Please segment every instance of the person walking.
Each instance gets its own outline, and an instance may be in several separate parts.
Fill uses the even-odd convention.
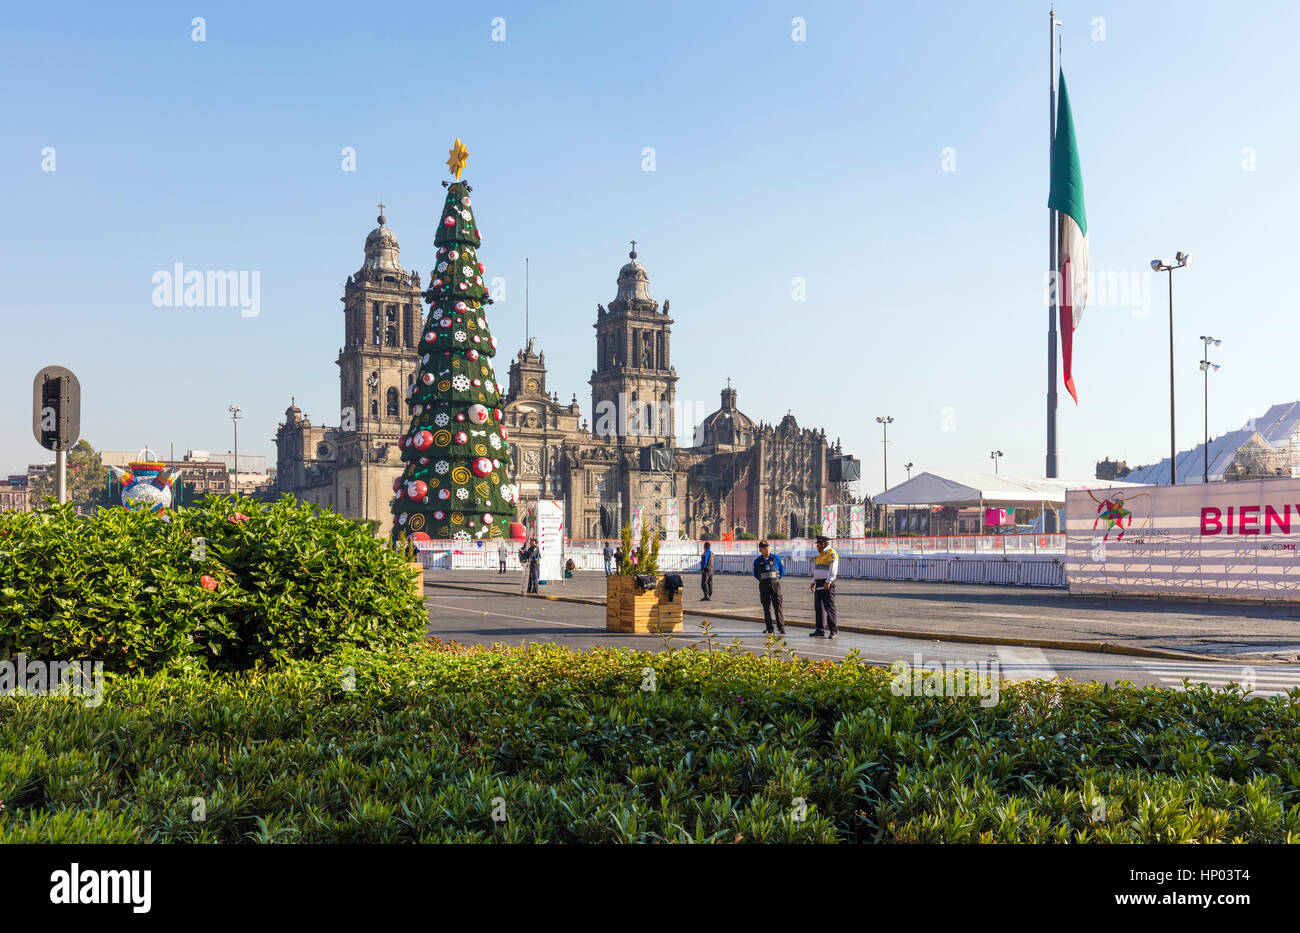
[[[820,535],[814,540],[819,554],[814,558],[812,591],[814,596],[815,628],[809,637],[826,637],[830,640],[838,636],[838,630],[835,597],[835,581],[838,570],[838,554],[829,544],[829,538]]]
[[[507,571],[507,562],[508,550],[503,539],[499,544],[498,548],[499,570],[499,574],[505,574]]]
[[[713,575],[714,571],[713,554],[710,543],[706,540],[700,566],[701,573],[702,601],[710,601],[713,593]]]
[[[519,555],[521,562],[526,562],[528,570],[526,590],[527,594],[539,594],[540,550],[537,545],[535,539],[530,538],[524,548],[522,548]]]
[[[604,567],[606,576],[612,575],[612,561],[614,552],[609,542],[606,541],[603,548]]]
[[[759,593],[766,624],[765,633],[774,633],[773,624],[775,620],[775,632],[785,635],[781,586],[780,581],[786,571],[781,558],[770,550],[769,544],[765,539],[759,542],[760,556],[753,561],[753,574],[759,582]]]

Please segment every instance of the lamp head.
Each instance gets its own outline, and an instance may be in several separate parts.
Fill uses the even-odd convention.
[[[1153,259],[1150,264],[1151,268],[1155,271],[1164,271],[1166,267],[1161,259]]]
[[[1180,266],[1189,266],[1192,262],[1192,257],[1189,253],[1181,252],[1181,251],[1176,254],[1176,260]]]

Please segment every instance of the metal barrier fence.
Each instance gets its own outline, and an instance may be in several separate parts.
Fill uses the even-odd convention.
[[[949,553],[920,556],[847,554],[840,549],[839,576],[848,579],[1002,584],[1053,587],[1066,587],[1063,556],[987,552],[985,557],[978,549],[975,556]],[[499,567],[497,547],[491,541],[481,548],[463,541],[430,541],[420,550],[425,569],[470,569],[496,571]],[[715,553],[714,572],[721,574],[750,574],[756,552],[743,553]],[[566,549],[565,559],[572,559],[578,571],[599,572],[604,571],[604,559],[599,548],[581,547],[582,542],[573,542],[580,546]],[[660,572],[683,573],[699,572],[699,553],[668,553],[661,549],[659,563]],[[782,554],[788,576],[812,576],[812,557]],[[518,546],[507,544],[506,571],[519,571]]]

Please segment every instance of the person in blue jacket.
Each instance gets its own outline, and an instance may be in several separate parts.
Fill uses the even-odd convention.
[[[714,571],[713,554],[710,543],[706,541],[700,564],[702,596],[700,601],[710,601],[713,593],[713,577]]]
[[[759,593],[766,624],[765,632],[772,633],[774,620],[776,633],[785,634],[782,597],[780,581],[785,571],[781,558],[770,550],[769,544],[765,539],[759,542],[760,556],[753,561],[753,574],[759,582]]]

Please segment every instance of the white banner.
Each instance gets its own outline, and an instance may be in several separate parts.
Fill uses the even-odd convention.
[[[563,580],[564,552],[564,501],[538,499],[536,505],[536,535],[541,558],[539,569],[539,581]]]
[[[865,536],[865,506],[859,505],[850,506],[849,512],[850,516],[849,521],[849,538],[861,538]]]
[[[666,539],[671,540],[676,540],[680,532],[679,511],[679,501],[675,497],[665,500],[664,528]]]
[[[631,508],[632,513],[631,528],[631,537],[633,548],[639,547],[640,536],[642,528],[644,506],[640,505],[633,505]]]
[[[838,525],[838,505],[824,505],[823,510],[822,534],[828,538],[833,539],[837,537]]]
[[[1300,598],[1300,479],[1284,478],[1176,486],[1144,486],[1121,489],[1068,490],[1066,494],[1066,576],[1071,593],[1131,593],[1200,596]]]

